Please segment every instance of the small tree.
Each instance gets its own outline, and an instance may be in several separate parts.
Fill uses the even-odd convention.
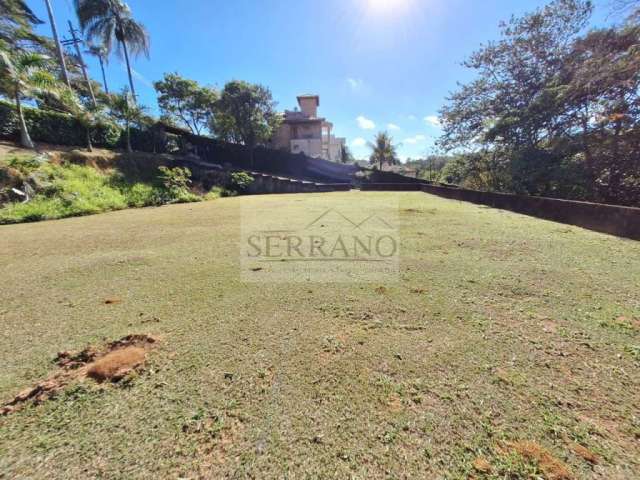
[[[397,148],[393,143],[392,137],[386,132],[379,132],[375,138],[374,143],[369,143],[372,153],[370,157],[370,163],[374,165],[378,164],[379,170],[382,170],[383,164],[394,165],[399,163],[396,150]]]
[[[266,143],[272,137],[280,122],[280,117],[276,109],[276,104],[269,89],[263,86],[241,81],[231,81],[225,85],[218,100],[215,105],[215,113],[211,123],[211,130],[221,139],[229,142],[243,144],[249,147],[251,151],[251,161],[253,164],[253,149],[258,145]]]
[[[185,78],[176,73],[169,73],[164,75],[164,79],[153,84],[158,94],[158,104],[164,117],[172,123],[187,126],[193,134],[200,135],[202,131],[208,128],[212,117],[214,105],[218,98],[218,92],[212,88],[200,86],[196,81]]]
[[[15,101],[19,124],[21,145],[27,148],[36,148],[30,137],[22,109],[22,99],[35,96],[41,93],[48,93],[56,91],[60,87],[60,83],[48,69],[48,57],[37,54],[19,51],[12,54],[0,49],[0,92]]]
[[[68,88],[63,91],[60,99],[65,108],[78,122],[85,129],[86,141],[86,147],[89,152],[93,151],[91,136],[93,124],[94,126],[99,112],[97,108],[83,104],[82,102],[75,92]]]
[[[132,123],[141,121],[144,117],[145,107],[137,105],[134,101],[129,91],[125,88],[121,94],[112,94],[110,97],[110,111],[112,116],[123,125],[125,131],[126,145],[126,152],[132,152],[130,129]]]
[[[351,164],[355,163],[355,160],[352,153],[347,145],[343,145],[341,153],[341,162],[344,164]]]

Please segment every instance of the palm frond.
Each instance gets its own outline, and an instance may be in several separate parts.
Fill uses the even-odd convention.
[[[148,58],[150,49],[150,41],[148,33],[145,27],[131,18],[123,18],[120,22],[117,32],[118,40],[126,42],[130,52],[134,57],[143,54]]]

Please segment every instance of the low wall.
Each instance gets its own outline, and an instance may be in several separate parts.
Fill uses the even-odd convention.
[[[251,172],[254,180],[250,185],[247,193],[254,194],[302,193],[319,192],[346,191],[350,190],[351,185],[347,183],[330,184],[305,181],[283,177]]]
[[[423,183],[364,183],[359,187],[363,191],[422,191]]]
[[[423,184],[422,191],[443,197],[485,205],[562,223],[574,225],[596,231],[633,239],[640,240],[640,208],[636,208],[602,204],[529,196],[477,191]]]
[[[445,198],[469,202],[506,210],[548,220],[577,226],[592,230],[617,236],[640,240],[640,208],[629,207],[540,197],[477,191],[424,183],[418,186],[421,191]],[[399,183],[362,184],[362,190],[389,191],[414,191],[416,186]]]

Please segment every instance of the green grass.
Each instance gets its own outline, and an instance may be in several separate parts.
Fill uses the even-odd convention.
[[[0,224],[27,222],[55,219],[101,213],[131,207],[141,207],[173,203],[185,203],[201,201],[201,197],[183,188],[175,188],[170,191],[164,188],[159,178],[153,178],[148,182],[131,179],[116,169],[101,171],[92,167],[65,162],[61,165],[38,161],[35,157],[13,156],[3,160],[6,166],[0,165],[0,169],[9,167],[18,172],[25,178],[30,175],[37,177],[38,187],[37,195],[27,203],[15,202],[0,206]]]
[[[237,197],[202,203],[113,212],[96,216],[0,227],[0,260],[3,282],[0,300],[0,398],[5,400],[57,370],[50,360],[61,350],[75,350],[133,333],[153,334],[162,339],[144,371],[123,385],[98,386],[90,381],[80,382],[46,403],[0,418],[0,471],[7,478],[387,478],[505,479],[549,477],[536,462],[506,450],[505,442],[530,441],[538,443],[569,468],[575,478],[635,478],[640,470],[639,369],[640,243],[505,212],[416,193],[346,192],[342,193]],[[328,199],[347,205],[400,201],[401,269],[397,283],[241,283],[239,245],[241,208],[256,209],[271,220],[297,222],[326,206]],[[599,455],[601,463],[594,467],[572,452],[572,441]],[[473,470],[475,458],[485,457],[493,468],[487,475]],[[105,306],[106,298],[119,298],[121,302]],[[621,322],[630,328],[610,328]]]

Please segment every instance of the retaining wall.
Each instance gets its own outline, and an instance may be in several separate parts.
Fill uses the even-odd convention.
[[[249,172],[254,179],[248,189],[248,193],[253,194],[286,193],[301,193],[320,192],[347,191],[351,189],[351,185],[347,183],[318,183],[276,176],[253,172]]]
[[[640,240],[640,208],[628,207],[540,197],[488,192],[484,192],[424,183],[417,186],[400,183],[362,184],[362,190],[393,191],[413,191],[418,190],[450,199],[465,201],[511,211],[535,217],[562,223],[574,225],[588,229],[631,239]]]

